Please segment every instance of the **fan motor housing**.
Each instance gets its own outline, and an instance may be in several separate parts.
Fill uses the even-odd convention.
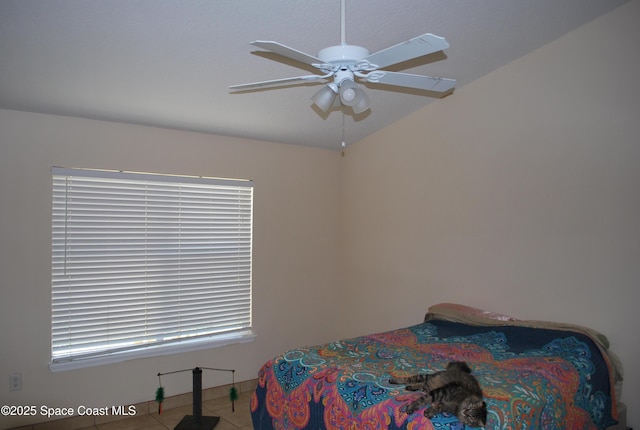
[[[322,49],[318,52],[317,57],[324,62],[334,64],[354,64],[358,61],[366,57],[370,54],[369,50],[363,47],[352,45],[338,45]]]

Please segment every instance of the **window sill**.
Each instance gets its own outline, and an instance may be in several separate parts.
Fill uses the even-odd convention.
[[[57,372],[123,362],[128,360],[153,357],[174,354],[208,349],[227,345],[252,342],[257,335],[251,330],[246,331],[238,332],[231,334],[179,342],[180,343],[158,345],[134,350],[114,353],[92,357],[88,357],[61,361],[53,361],[49,363],[50,371]]]

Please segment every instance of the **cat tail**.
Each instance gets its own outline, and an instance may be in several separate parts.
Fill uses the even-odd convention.
[[[451,361],[447,366],[447,370],[452,370],[456,369],[463,372],[467,373],[471,373],[471,369],[470,368],[467,364],[466,362],[459,362]]]
[[[412,376],[404,377],[393,377],[393,376],[389,378],[389,383],[394,384],[411,384],[422,383],[426,381],[427,375],[423,374],[417,374]]]
[[[407,378],[403,377],[390,377],[388,381],[392,384],[405,384]]]

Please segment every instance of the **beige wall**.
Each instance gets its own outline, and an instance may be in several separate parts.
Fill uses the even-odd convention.
[[[640,25],[640,1],[631,1],[609,14],[467,86],[348,148],[344,161],[341,184],[341,251],[345,336],[394,328],[419,322],[428,307],[437,302],[458,302],[524,318],[555,320],[589,325],[607,334],[627,368],[625,391],[632,425],[640,427],[640,372],[637,365],[640,349],[636,328],[640,326],[640,87]]]
[[[85,405],[98,407],[125,404],[153,399],[157,385],[157,373],[200,366],[235,368],[237,381],[255,378],[261,364],[282,350],[311,342],[318,343],[334,339],[336,334],[323,309],[332,305],[337,291],[338,207],[338,183],[340,156],[337,152],[287,145],[128,125],[9,111],[0,111],[0,378],[0,404],[70,407]],[[254,183],[254,259],[253,282],[255,341],[251,343],[71,371],[52,373],[48,369],[50,337],[51,166],[102,168],[253,179]],[[167,396],[191,391],[191,375],[183,374],[163,378]],[[202,383],[206,387],[229,383],[230,375],[207,372]],[[9,374],[22,372],[23,389],[9,392]],[[24,424],[30,420],[10,420],[0,416],[0,428]]]
[[[640,374],[635,365],[640,349],[634,329],[640,325],[637,309],[640,300],[640,151],[638,119],[640,52],[638,48],[640,11],[637,0],[632,0],[617,10],[520,59],[347,149],[345,157],[330,151],[169,130],[0,110],[0,382],[16,371],[23,374],[23,390],[14,392],[0,386],[0,404],[95,405],[136,402],[152,398],[156,388],[156,372],[200,366],[236,367],[238,380],[254,378],[261,363],[286,348],[412,324],[420,320],[429,305],[449,300],[527,318],[547,319],[585,324],[605,332],[627,367],[625,394],[628,399],[639,398]],[[255,180],[254,314],[257,340],[247,344],[53,374],[48,371],[50,315],[50,166],[136,169],[168,173],[249,178]],[[169,393],[190,391],[189,377],[163,381]],[[227,375],[205,376],[205,386],[228,383]],[[629,400],[631,424],[640,427],[637,402]],[[327,309],[331,309],[337,324],[328,326]],[[4,420],[0,428],[23,423]]]

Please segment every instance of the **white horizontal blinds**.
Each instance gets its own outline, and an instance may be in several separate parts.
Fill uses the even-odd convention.
[[[53,174],[52,333],[52,356],[54,362],[200,337],[245,330],[251,327],[252,182],[63,169],[54,168]]]

